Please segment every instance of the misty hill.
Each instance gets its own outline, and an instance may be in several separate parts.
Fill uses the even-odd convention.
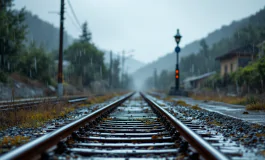
[[[44,46],[48,51],[57,50],[59,46],[59,28],[57,28],[51,24],[40,19],[37,15],[33,15],[32,13],[26,11],[25,22],[28,26],[27,33],[27,43],[34,41],[38,44],[40,45],[40,44]],[[145,64],[132,58],[128,58],[125,62],[125,72],[127,69],[129,74],[130,73],[134,72]],[[64,48],[67,48],[74,40],[74,38],[73,38],[65,32],[64,33]],[[105,63],[109,63],[110,57],[110,56],[109,52],[105,52]],[[113,58],[117,58],[118,56],[114,54],[113,53]]]
[[[134,72],[145,65],[144,63],[139,61],[132,58],[129,58],[125,60],[125,72],[128,72],[130,74]],[[106,64],[109,64],[110,62],[110,52],[105,51],[104,53],[105,53],[104,59]],[[113,59],[117,59],[118,57],[118,55],[116,54],[114,54],[112,55]],[[120,58],[121,60],[121,57]]]
[[[176,57],[175,53],[167,53],[165,56],[161,57],[155,61],[151,63],[150,63],[136,71],[133,75],[133,76],[138,78],[135,80],[136,84],[141,85],[144,80],[153,75],[154,69],[155,68],[157,69],[158,73],[158,74],[163,70],[168,70],[173,72],[175,68],[176,61]],[[253,15],[238,21],[233,21],[230,25],[222,26],[221,28],[214,31],[210,33],[205,37],[203,37],[210,48],[213,44],[214,44],[225,38],[228,38],[234,34],[237,30],[242,28],[245,27],[250,24],[250,19],[255,19],[256,15],[257,14]],[[193,42],[183,47],[180,53],[180,57],[184,57],[192,54],[193,53],[197,54],[199,52],[200,48],[200,39]]]
[[[57,50],[59,46],[59,29],[54,26],[51,24],[40,19],[37,15],[33,15],[32,13],[28,12],[26,12],[25,18],[25,22],[28,26],[27,32],[27,36],[26,37],[28,41],[25,43],[29,43],[33,41],[40,45],[40,44],[44,46],[48,51]],[[73,41],[73,38],[70,36],[65,32],[64,33],[64,48],[68,47]]]

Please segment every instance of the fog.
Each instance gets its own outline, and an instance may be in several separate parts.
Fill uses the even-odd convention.
[[[204,38],[209,47],[224,38],[233,36],[236,27],[240,25],[242,19],[246,18],[256,13],[263,8],[265,4],[265,0],[256,0],[252,1],[246,0],[241,0],[239,4],[237,0],[228,0],[218,1],[206,0],[196,1],[190,0],[186,1],[176,0],[101,0],[97,1],[93,0],[74,0],[76,1],[65,0],[65,30],[70,37],[67,42],[72,42],[71,38],[78,38],[81,33],[81,24],[87,21],[89,30],[92,34],[92,43],[105,52],[105,61],[108,65],[110,61],[109,53],[112,52],[121,59],[122,54],[132,50],[135,52],[124,55],[130,57],[126,59],[121,70],[130,74],[134,79],[135,88],[139,89],[146,85],[145,83],[147,79],[153,76],[154,69],[156,68],[158,76],[164,70],[174,72],[176,61],[174,50],[176,44],[173,37],[179,28],[182,36],[180,44],[181,50],[180,59],[193,53],[197,54],[200,50],[200,46],[199,41]],[[38,16],[40,19],[52,24],[56,27],[59,27],[59,17],[60,1],[45,0],[47,1],[26,0],[15,2],[15,8],[20,8],[24,7],[33,14]],[[196,73],[191,75],[187,71],[181,72],[181,80],[189,76],[194,76],[216,70],[212,65],[207,70],[199,69],[195,66]],[[173,76],[171,80],[170,83],[174,81]],[[186,63],[185,67],[190,67]],[[194,67],[194,63],[189,65]]]
[[[133,57],[137,60],[147,63],[151,62],[173,50],[175,45],[173,37],[178,27],[183,37],[181,44],[182,47],[193,41],[204,37],[210,32],[224,25],[228,25],[234,20],[238,20],[256,12],[264,6],[265,0],[240,0],[240,4],[237,0],[202,0],[198,1],[190,0],[117,0],[72,0],[71,2],[77,17],[80,23],[87,21],[92,34],[92,40],[96,45],[105,50],[112,50],[115,52],[134,49]],[[26,9],[37,15],[42,19],[51,23],[58,27],[59,25],[59,16],[50,12],[59,12],[60,1],[48,0],[43,1],[39,0],[19,0],[15,1],[15,8],[27,7]],[[66,11],[65,30],[71,35],[76,38],[80,35],[80,30],[75,22],[68,4],[66,0]]]

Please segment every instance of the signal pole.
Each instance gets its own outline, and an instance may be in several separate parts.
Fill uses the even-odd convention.
[[[61,0],[60,17],[60,34],[59,51],[58,68],[58,80],[57,93],[59,98],[61,98],[63,95],[63,38],[64,22],[64,4],[65,6],[64,0]]]
[[[175,47],[176,57],[176,62],[175,77],[175,90],[176,92],[179,91],[179,77],[180,79],[179,72],[179,54],[180,50],[179,43],[181,39],[182,36],[180,35],[179,30],[180,29],[177,29],[177,33],[174,37],[177,44],[176,49]]]

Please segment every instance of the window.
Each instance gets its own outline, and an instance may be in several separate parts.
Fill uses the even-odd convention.
[[[233,63],[231,63],[230,66],[231,72],[233,72]]]

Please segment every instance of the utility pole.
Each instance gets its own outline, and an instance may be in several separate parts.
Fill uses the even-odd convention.
[[[125,58],[125,53],[130,53],[135,51],[133,50],[132,50],[128,52],[125,52],[123,49],[122,53],[121,62],[122,60],[121,64],[122,62],[121,66],[122,64],[121,71],[121,86],[124,87],[126,86],[124,86],[125,82],[124,83],[125,78],[124,80],[125,76],[124,78],[125,72],[125,60],[130,57],[132,56],[130,55],[126,57]]]
[[[64,22],[64,4],[65,6],[64,0],[61,0],[60,17],[60,34],[59,51],[58,68],[58,83],[57,90],[58,96],[60,99],[63,95],[63,38]]]
[[[112,54],[112,50],[110,53],[110,65],[109,78],[109,86],[111,90],[112,88],[112,67],[113,63]]]
[[[154,68],[154,88],[156,91],[157,87],[157,70],[158,69]]]
[[[124,66],[125,56],[124,58],[125,54],[125,51],[122,51],[122,64],[121,77],[121,83],[123,85],[121,85],[123,89],[124,85]]]

